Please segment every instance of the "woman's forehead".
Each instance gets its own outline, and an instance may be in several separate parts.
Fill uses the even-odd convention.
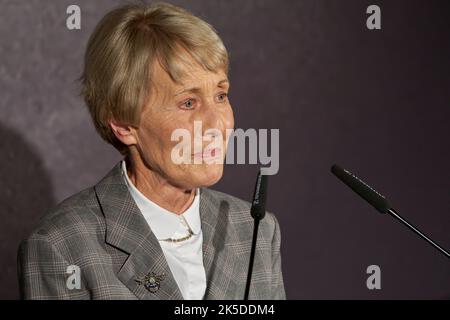
[[[228,82],[228,79],[225,73],[221,70],[214,72],[207,70],[203,69],[197,69],[190,72],[184,73],[183,77],[181,78],[179,83],[173,82],[175,89],[185,89],[192,86],[197,87],[197,86],[202,87],[215,87],[221,84],[223,85],[225,81]]]
[[[221,85],[223,86],[227,84],[229,80],[224,70],[222,68],[215,71],[210,71],[195,63],[188,65],[184,63],[180,65],[182,73],[181,78],[177,82],[172,79],[167,71],[162,68],[159,64],[154,70],[153,75],[154,83],[161,87],[163,87],[167,90],[175,91],[177,92],[190,87],[208,87]]]

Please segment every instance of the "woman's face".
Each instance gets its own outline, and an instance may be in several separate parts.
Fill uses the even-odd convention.
[[[137,150],[145,165],[150,168],[173,185],[182,188],[190,189],[198,187],[214,185],[221,177],[223,172],[223,166],[229,134],[226,129],[234,129],[234,120],[232,108],[228,99],[229,83],[226,75],[223,70],[212,72],[205,70],[192,59],[191,63],[183,65],[184,76],[179,84],[175,83],[157,62],[153,67],[152,91],[140,119],[140,125],[136,132]],[[189,139],[181,138],[177,132],[189,133]],[[182,155],[182,163],[174,159],[174,155]]]

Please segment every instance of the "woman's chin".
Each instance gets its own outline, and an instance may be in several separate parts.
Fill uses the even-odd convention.
[[[196,176],[195,180],[199,181],[198,182],[198,185],[202,187],[208,187],[213,185],[217,183],[221,178],[223,174],[223,164],[210,164],[206,165],[202,165],[202,169],[201,167],[197,173],[196,171]]]

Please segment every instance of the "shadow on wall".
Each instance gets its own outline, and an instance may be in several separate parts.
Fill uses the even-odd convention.
[[[17,275],[17,252],[20,241],[28,236],[40,219],[55,203],[52,193],[51,179],[45,169],[42,160],[32,146],[22,138],[20,134],[11,129],[4,126],[0,122],[0,149],[1,153],[0,162],[0,265],[0,299],[18,299],[19,295]]]

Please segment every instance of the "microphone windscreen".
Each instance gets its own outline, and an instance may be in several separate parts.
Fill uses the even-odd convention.
[[[260,169],[257,179],[251,209],[251,214],[254,219],[260,220],[264,218],[265,214],[266,201],[267,195],[267,191],[268,175],[263,175]]]
[[[350,172],[346,170],[335,164],[331,168],[331,172],[349,187],[374,207],[381,213],[387,213],[391,206],[385,197],[371,187],[366,183]]]

